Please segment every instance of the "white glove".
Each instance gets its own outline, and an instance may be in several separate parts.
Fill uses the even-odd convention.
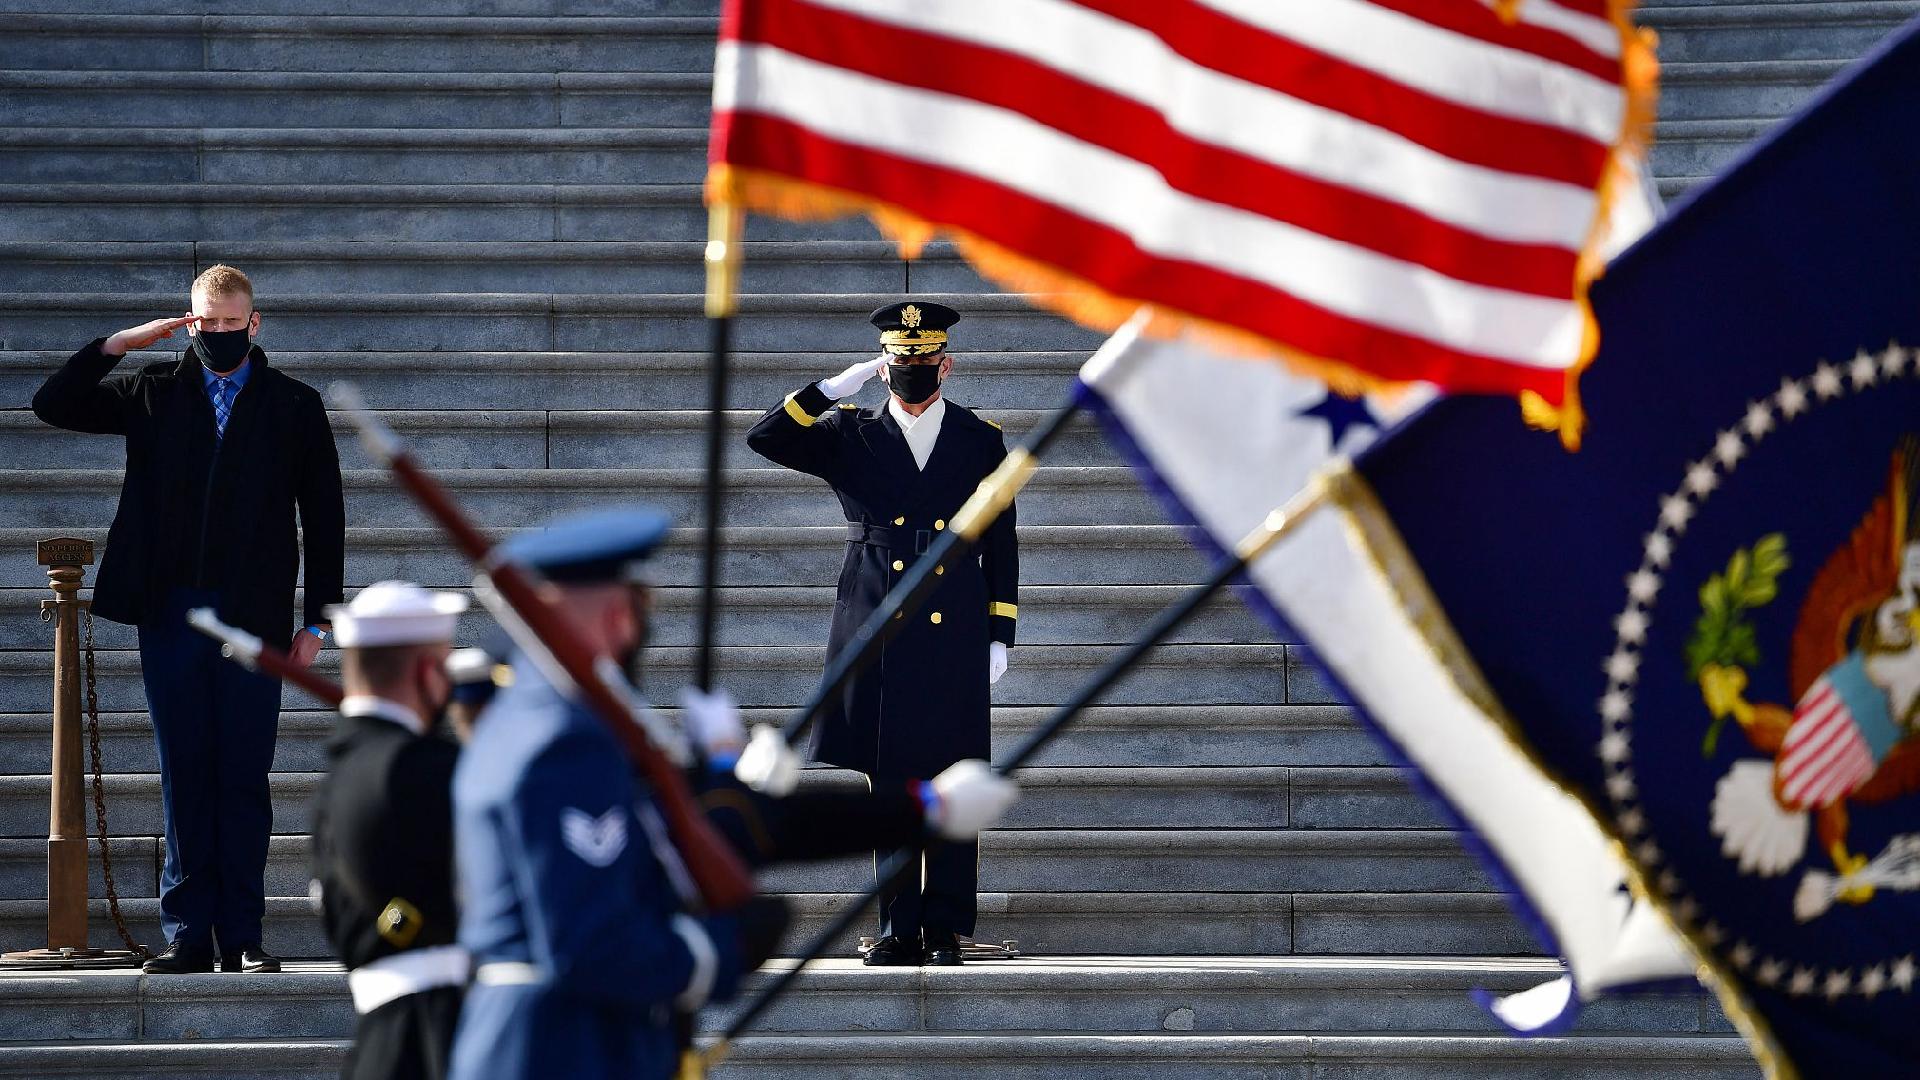
[[[747,734],[732,696],[722,688],[705,694],[691,685],[679,690],[678,700],[682,710],[682,725],[708,758],[737,756],[747,743]]]
[[[1019,798],[1019,789],[1016,783],[993,772],[987,762],[977,759],[966,759],[951,766],[929,783],[937,799],[928,817],[929,827],[944,839],[967,842],[999,820]]]
[[[761,724],[756,726],[735,767],[735,777],[752,789],[776,798],[791,794],[796,787],[801,770],[801,762],[776,727]]]
[[[994,685],[998,682],[1008,669],[1010,660],[1010,649],[1003,643],[995,641],[990,643],[989,668],[989,677],[990,685]]]
[[[817,385],[826,396],[836,399],[848,396],[856,391],[879,372],[889,361],[889,357],[884,354],[851,366],[838,375],[820,381]]]

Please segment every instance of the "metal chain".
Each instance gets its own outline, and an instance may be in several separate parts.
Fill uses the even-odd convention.
[[[146,956],[148,951],[134,940],[121,909],[114,878],[108,838],[99,714],[93,617],[90,608],[83,608],[86,630],[84,649],[85,665],[86,712],[92,775],[92,787],[96,827],[96,837],[100,853],[104,884],[111,917],[118,935],[126,947],[138,956]]]

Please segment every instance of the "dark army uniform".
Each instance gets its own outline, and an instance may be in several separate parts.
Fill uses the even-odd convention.
[[[1017,613],[1018,561],[1014,509],[1009,505],[966,559],[945,568],[932,595],[882,651],[878,660],[851,681],[840,701],[830,704],[812,730],[811,753],[817,760],[866,773],[877,789],[933,775],[960,760],[990,756],[989,642],[1013,645]],[[847,543],[828,640],[830,656],[845,648],[894,584],[921,558],[976,488],[1006,457],[1005,438],[998,426],[949,401],[925,469],[918,466],[899,424],[884,403],[875,409],[836,403],[811,382],[768,411],[749,431],[748,446],[775,463],[825,479],[837,495],[847,522]],[[884,936],[932,941],[974,933],[977,844],[949,844],[928,858],[924,889],[882,898],[881,931]],[[959,315],[938,305],[919,302],[892,305],[874,314],[886,350],[895,355],[927,355],[945,348],[945,330]]]

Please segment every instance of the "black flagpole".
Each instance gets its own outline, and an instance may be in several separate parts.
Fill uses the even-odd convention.
[[[724,501],[724,473],[730,326],[737,304],[736,298],[741,256],[742,214],[728,203],[718,201],[709,208],[709,238],[705,253],[706,275],[706,309],[711,332],[705,465],[704,518],[694,684],[703,692],[712,690],[721,556],[720,543]]]
[[[1085,709],[1096,701],[1149,652],[1178,629],[1210,599],[1324,503],[1338,479],[1337,470],[1318,476],[1297,496],[1273,512],[1237,545],[1233,556],[1220,564],[1211,577],[1170,607],[1163,609],[1123,652],[1111,659],[1040,727],[1028,737],[998,769],[1004,776],[1026,765]],[[701,1053],[708,1067],[718,1063],[739,1036],[791,987],[803,969],[835,945],[885,889],[918,868],[921,850],[898,852],[876,872],[876,883],[811,940],[798,961],[775,976],[772,982],[730,1021],[721,1036]]]
[[[980,485],[925,554],[896,583],[847,644],[831,660],[814,692],[787,722],[781,733],[789,744],[795,744],[818,714],[843,691],[847,683],[877,657],[881,647],[905,626],[896,615],[916,610],[936,588],[935,568],[964,557],[997,517],[1006,509],[1037,468],[1039,455],[1059,436],[1081,405],[1079,394],[1048,416]]]

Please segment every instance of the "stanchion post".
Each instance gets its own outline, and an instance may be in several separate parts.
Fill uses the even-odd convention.
[[[90,603],[78,598],[87,566],[94,561],[93,543],[84,539],[54,538],[37,544],[37,562],[46,567],[54,597],[41,603],[42,618],[54,626],[50,827],[47,852],[47,949],[85,950],[88,945],[88,845],[83,790],[85,748],[81,730],[81,688],[82,666],[79,641],[80,613]]]

